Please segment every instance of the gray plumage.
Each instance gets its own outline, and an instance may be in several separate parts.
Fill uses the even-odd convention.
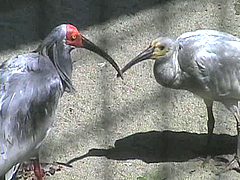
[[[187,90],[203,98],[207,107],[208,115],[208,131],[209,135],[208,142],[208,147],[211,142],[211,134],[212,136],[215,121],[212,110],[213,101],[218,101],[224,104],[226,108],[232,112],[237,121],[238,139],[239,139],[240,126],[239,124],[240,120],[238,106],[238,102],[240,99],[240,39],[237,38],[229,34],[212,30],[197,30],[199,31],[184,33],[176,39],[161,37],[153,41],[149,47],[126,65],[122,70],[123,73],[130,68],[130,67],[139,62],[148,59],[154,59],[155,61],[153,70],[156,81],[160,84],[166,87],[176,89],[182,89]],[[237,158],[240,154],[240,141],[238,140]]]
[[[35,155],[38,148],[45,137],[47,132],[51,126],[53,119],[52,117],[56,108],[59,99],[64,91],[64,87],[59,74],[47,55],[42,55],[38,53],[29,53],[31,54],[20,55],[8,61],[4,62],[1,66],[1,100],[0,98],[1,105],[0,110],[1,114],[0,129],[0,147],[1,151],[0,162],[0,175],[4,174],[14,165]]]
[[[13,166],[36,155],[41,144],[51,127],[54,117],[55,112],[59,99],[65,91],[74,91],[71,80],[72,72],[72,62],[70,52],[76,47],[89,49],[99,54],[110,62],[119,73],[121,71],[113,59],[88,40],[82,36],[74,26],[68,24],[64,24],[55,28],[45,39],[35,52],[27,54],[20,55],[3,63],[0,67],[1,72],[0,85],[1,90],[0,103],[0,177],[7,173]]]

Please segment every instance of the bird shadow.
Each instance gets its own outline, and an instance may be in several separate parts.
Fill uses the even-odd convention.
[[[68,161],[67,164],[71,164],[87,157],[105,157],[109,159],[116,160],[129,160],[136,159],[141,160],[147,163],[170,162],[184,162],[189,160],[201,158],[205,158],[209,154],[206,147],[207,141],[207,134],[201,134],[185,132],[163,131],[150,131],[148,132],[144,132],[136,133],[116,141],[113,147],[106,149],[98,149],[94,148],[89,150],[88,153],[78,157],[76,157]],[[210,146],[211,156],[218,156],[228,154],[234,154],[236,149],[237,141],[237,137],[224,134],[213,134],[211,148]]]

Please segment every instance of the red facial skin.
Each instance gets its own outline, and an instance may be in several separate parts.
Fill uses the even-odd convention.
[[[70,45],[77,47],[82,47],[82,37],[80,33],[79,32],[76,27],[70,24],[67,24],[66,42],[69,46]]]

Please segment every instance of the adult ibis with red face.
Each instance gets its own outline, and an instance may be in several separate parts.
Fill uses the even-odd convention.
[[[11,59],[4,62],[0,65],[1,74],[0,81],[1,94],[0,99],[0,175],[1,179],[5,179],[7,173],[19,163],[30,158],[38,155],[38,150],[51,127],[54,118],[53,118],[59,99],[65,91],[70,92],[74,90],[71,79],[72,73],[72,68],[71,51],[76,48],[84,48],[96,53],[104,58],[121,74],[121,72],[115,61],[106,53],[79,33],[75,26],[68,24],[62,24],[53,29],[51,33],[46,37],[36,51],[28,54],[19,55]],[[42,179],[42,173],[38,173],[38,179]],[[11,175],[6,178],[10,179]]]

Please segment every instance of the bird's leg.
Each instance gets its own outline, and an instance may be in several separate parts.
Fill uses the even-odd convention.
[[[239,109],[236,101],[234,104],[230,105],[225,103],[224,105],[232,112],[236,120],[237,134],[237,145],[236,154],[234,158],[232,159],[234,160],[229,161],[228,166],[227,164],[227,169],[225,170],[237,170],[235,171],[240,172],[240,116]]]
[[[36,159],[33,160],[34,170],[35,175],[37,178],[37,180],[44,180],[44,173],[42,168],[39,162],[39,158],[37,155]]]
[[[204,100],[205,103],[207,108],[208,120],[207,124],[208,130],[207,148],[207,153],[208,155],[206,161],[208,162],[211,156],[210,157],[211,153],[211,149],[212,139],[213,132],[215,121],[213,114],[212,108],[213,106],[213,101],[209,100]]]
[[[237,122],[237,150],[238,164],[239,162],[240,158],[239,160],[240,156],[240,122],[238,117]],[[239,165],[240,167],[240,164]]]
[[[234,109],[234,116],[236,120],[237,134],[237,146],[236,155],[234,159],[236,160],[238,164],[238,169],[240,166],[240,118],[239,109],[240,108],[236,107]]]

